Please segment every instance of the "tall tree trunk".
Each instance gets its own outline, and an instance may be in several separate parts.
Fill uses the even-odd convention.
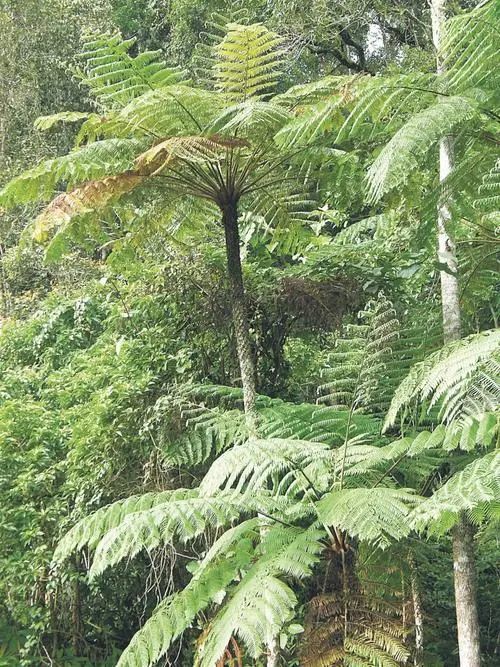
[[[247,416],[247,422],[252,432],[256,430],[255,406],[256,399],[255,366],[250,342],[248,318],[246,308],[241,262],[238,220],[238,201],[231,200],[222,207],[223,222],[225,237],[227,268],[231,292],[232,316],[239,362],[245,412]],[[267,667],[277,667],[279,658],[279,647],[278,638],[271,635],[266,639],[267,649]],[[265,524],[260,528],[261,536],[265,535],[266,529]]]
[[[420,585],[417,574],[417,567],[412,554],[410,554],[409,559],[411,582],[411,592],[413,609],[415,633],[415,642],[414,667],[423,667],[424,641],[424,624],[422,599]]]
[[[232,316],[237,348],[243,392],[244,406],[246,413],[251,416],[255,410],[256,393],[255,376],[255,367],[250,343],[248,319],[246,309],[240,253],[237,201],[229,201],[222,209],[225,238],[228,277],[231,291]]]
[[[456,613],[460,663],[461,667],[480,667],[480,649],[476,586],[473,529],[463,515],[453,531],[452,537],[453,543],[454,578]],[[440,272],[444,342],[448,342],[459,339],[461,335],[461,317],[458,280],[456,275],[457,265],[455,247],[447,226],[450,219],[450,212],[445,201],[440,201],[438,205],[437,225],[438,239],[438,260],[448,266],[448,270]],[[444,68],[440,50],[445,19],[446,0],[431,0],[431,8],[433,39],[437,54],[437,72],[442,73]],[[453,137],[446,137],[441,140],[439,148],[439,172],[441,181],[448,177],[453,168]]]

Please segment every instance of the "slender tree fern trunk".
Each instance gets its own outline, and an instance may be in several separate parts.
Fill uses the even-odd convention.
[[[473,529],[463,515],[454,530],[452,536],[453,544],[454,580],[460,667],[480,667],[480,657],[479,623],[478,619]],[[459,339],[461,335],[461,316],[455,247],[447,226],[450,219],[450,212],[445,202],[441,201],[438,206],[437,226],[438,236],[438,260],[446,265],[449,270],[440,272],[444,341],[448,342]],[[437,51],[437,63],[438,73],[443,72],[442,57],[440,51],[445,18],[446,0],[431,0],[433,40]],[[441,140],[439,150],[439,171],[441,182],[452,172],[454,154],[452,137],[446,137]]]
[[[243,392],[245,412],[251,415],[255,412],[256,389],[254,361],[250,343],[248,319],[246,309],[240,252],[240,242],[239,235],[237,201],[232,200],[227,203],[222,208],[226,250],[228,276],[230,285],[232,314]]]
[[[248,318],[246,310],[245,296],[241,263],[237,200],[231,200],[222,206],[223,222],[225,238],[228,278],[230,284],[231,296],[232,316],[237,348],[243,392],[244,406],[250,427],[253,431],[256,427],[255,412],[256,397],[255,366],[250,342]],[[279,658],[279,646],[277,637],[270,636],[267,640],[267,667],[277,667]],[[265,525],[260,528],[262,536],[266,531]]]

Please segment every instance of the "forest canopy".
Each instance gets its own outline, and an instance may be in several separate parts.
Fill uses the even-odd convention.
[[[0,0],[0,667],[404,667],[495,667],[500,656],[498,537],[500,499],[499,408],[500,399],[499,260],[500,199],[499,2],[459,0],[285,0]]]

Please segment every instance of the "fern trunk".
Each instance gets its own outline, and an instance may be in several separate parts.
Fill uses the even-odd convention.
[[[228,278],[230,283],[232,315],[240,370],[245,412],[247,416],[249,425],[253,431],[255,427],[256,384],[255,379],[255,366],[250,342],[248,318],[246,308],[244,287],[241,263],[239,229],[238,224],[238,205],[237,200],[231,199],[222,206],[223,223],[224,227]],[[277,637],[270,636],[266,641],[267,647],[267,667],[277,667],[279,658],[279,645]],[[265,535],[266,529],[265,525],[260,527],[261,536]]]
[[[240,243],[238,223],[238,214],[237,201],[231,200],[222,206],[223,224],[224,228],[228,276],[231,294],[232,317],[238,356],[243,394],[245,412],[251,416],[255,411],[256,391],[254,361],[250,341],[248,319],[246,309],[240,252]]]
[[[460,663],[460,667],[480,667],[480,655],[479,622],[478,617],[473,529],[463,515],[452,533],[453,549],[454,581],[458,639]],[[451,217],[447,204],[444,200],[439,202],[437,216],[438,250],[438,260],[447,267],[440,273],[444,343],[461,338],[461,312],[455,247],[447,226]],[[439,74],[443,71],[441,48],[443,31],[445,20],[446,0],[432,0],[431,8],[433,39],[437,54],[437,68]],[[441,181],[447,178],[453,169],[454,150],[452,137],[443,137],[439,147],[439,176]]]

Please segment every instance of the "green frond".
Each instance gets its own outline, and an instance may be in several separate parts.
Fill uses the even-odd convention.
[[[461,471],[455,474],[429,498],[423,501],[413,512],[411,518],[412,525],[420,531],[427,527],[432,533],[442,534],[451,528],[458,520],[461,513],[465,512],[474,523],[481,523],[486,519],[500,519],[500,452],[494,451],[479,458],[468,465]]]
[[[491,412],[497,409],[500,395],[498,378],[500,368],[498,360],[500,341],[500,331],[492,330],[470,336],[460,341],[449,344],[429,356],[423,361],[413,366],[410,372],[397,389],[386,417],[384,428],[388,428],[394,424],[399,413],[414,400],[428,400],[431,407],[439,401],[442,403],[441,414],[443,421],[451,421],[459,416],[480,417],[485,412]]]
[[[482,213],[497,213],[500,209],[500,160],[497,160],[494,166],[486,173],[482,176],[482,183],[478,189],[477,196],[473,204],[474,208]]]
[[[49,199],[60,184],[64,183],[69,190],[80,184],[107,176],[125,172],[133,167],[135,158],[148,146],[143,140],[122,138],[113,138],[92,143],[71,152],[66,155],[48,160],[14,178],[0,192],[0,205],[7,208],[30,202]]]
[[[280,68],[283,52],[278,48],[282,42],[281,38],[261,24],[243,25],[231,23],[227,25],[227,32],[222,40],[214,49],[215,58],[214,73],[218,88],[230,97],[239,101],[243,101],[250,97],[260,97],[271,91],[280,76]]]
[[[377,300],[370,301],[360,315],[361,324],[345,326],[335,341],[335,349],[328,355],[327,364],[323,372],[324,383],[318,387],[319,402],[324,403],[335,409],[354,410],[364,409],[377,414],[383,413],[387,407],[381,399],[385,397],[381,390],[381,380],[386,377],[386,368],[393,360],[393,349],[399,338],[400,325],[392,304],[384,295],[380,294]]]
[[[410,529],[408,518],[411,510],[421,499],[410,490],[379,487],[374,488],[346,489],[331,492],[317,503],[318,516],[325,525],[334,526],[346,531],[350,535],[364,541],[376,544],[382,548],[389,546],[392,540],[400,540],[408,534]]]
[[[213,120],[213,131],[223,133],[237,131],[240,136],[251,137],[264,130],[268,133],[275,132],[287,122],[291,119],[291,112],[284,106],[275,102],[274,100],[265,101],[260,99],[250,98],[242,102],[231,106],[223,110],[218,117]]]
[[[184,79],[184,73],[177,68],[168,68],[161,59],[161,51],[148,51],[133,57],[128,54],[135,43],[135,39],[124,40],[120,34],[95,34],[87,37],[83,45],[83,51],[80,56],[84,62],[84,72],[80,72],[80,78],[89,87],[94,98],[105,108],[121,108],[131,100],[150,90],[172,85]]]
[[[224,547],[232,546],[231,550],[223,549],[217,540],[201,562],[192,579],[182,591],[167,598],[155,609],[152,615],[144,625],[134,636],[117,663],[117,667],[149,667],[157,663],[160,658],[167,653],[173,642],[177,638],[193,623],[197,614],[207,607],[224,593],[231,582],[238,576],[239,572],[246,569],[250,564],[253,553],[252,543],[255,533],[255,522],[250,522],[227,531],[220,539],[225,541]]]
[[[481,3],[471,11],[460,14],[450,19],[446,23],[441,48],[444,59],[444,66],[445,72],[443,77],[449,89],[458,90],[465,90],[480,86],[494,90],[498,88],[498,29],[499,21],[498,6],[495,0],[490,0]]]
[[[35,129],[42,131],[46,131],[52,128],[59,123],[75,123],[92,118],[99,118],[98,114],[94,114],[87,112],[65,111],[47,116],[42,116],[36,119],[34,125]]]
[[[297,470],[296,474],[300,476],[300,470],[321,459],[325,460],[329,455],[329,448],[323,444],[298,440],[270,439],[265,440],[257,439],[251,439],[243,444],[232,448],[222,454],[213,464],[202,481],[200,488],[202,493],[206,495],[213,495],[217,490],[234,488],[239,492],[252,492],[258,489],[267,488],[269,480],[276,476],[281,476],[292,470]]]
[[[145,135],[159,139],[175,135],[191,135],[199,133],[212,125],[214,120],[220,113],[223,107],[222,101],[218,95],[212,91],[199,89],[181,83],[152,90],[131,101],[118,113],[116,118],[111,124],[110,129],[113,133],[121,132],[127,135],[131,133],[141,136]]]
[[[419,111],[436,98],[432,90],[435,80],[435,75],[412,74],[381,78],[360,76],[328,77],[324,80],[313,84],[311,90],[306,85],[302,101],[298,102],[295,112],[296,117],[276,134],[277,144],[284,147],[311,145],[322,137],[327,139],[329,145],[341,146],[345,143],[379,140],[390,135],[402,125],[409,110]]]
[[[143,510],[130,513],[115,527],[108,531],[101,539],[97,545],[90,573],[92,577],[98,576],[107,568],[115,565],[125,558],[131,558],[144,549],[149,551],[162,544],[169,544],[175,539],[185,542],[202,535],[208,528],[217,528],[228,526],[242,515],[254,512],[262,507],[268,509],[273,500],[259,496],[255,496],[252,501],[245,502],[242,497],[233,492],[211,497],[191,494],[184,498],[176,498]]]
[[[232,635],[242,640],[251,656],[258,657],[264,646],[267,638],[275,635],[290,617],[297,602],[294,592],[279,576],[303,577],[309,575],[323,547],[320,540],[325,534],[314,526],[305,531],[277,526],[268,530],[261,544],[262,555],[245,574],[228,601],[210,624],[204,642],[200,645],[199,658],[199,667],[212,667],[222,655]]]
[[[359,413],[349,416],[349,410],[339,410],[327,406],[323,407],[308,403],[296,404],[260,395],[257,398],[257,408],[259,419],[259,434],[265,439],[295,439],[326,443],[331,447],[338,447],[344,443],[346,431],[350,423],[348,436],[352,437],[362,434],[370,434],[375,437],[380,431],[380,422],[370,416]],[[242,407],[242,389],[217,385],[200,385],[190,390],[191,400],[214,403],[227,409],[236,405]]]
[[[435,104],[413,115],[410,119],[392,138],[384,147],[371,166],[368,172],[369,195],[372,202],[378,201],[384,194],[405,183],[412,171],[421,163],[432,147],[436,145],[441,138],[454,133],[465,123],[470,123],[477,115],[477,108],[468,98],[456,96],[443,98]]]
[[[137,495],[115,502],[102,508],[82,519],[72,528],[66,534],[60,541],[55,551],[53,559],[55,563],[60,563],[70,556],[73,552],[81,549],[86,546],[93,550],[107,532],[119,526],[126,517],[130,514],[151,509],[158,505],[162,505],[170,500],[175,500],[195,496],[195,492],[179,489],[170,491],[154,492]]]
[[[275,136],[275,141],[282,150],[294,146],[305,146],[312,143],[325,134],[332,131],[343,122],[343,99],[340,97],[336,97],[326,101],[321,101],[312,108],[306,112],[299,114],[292,120],[277,132]]]
[[[202,464],[214,455],[218,455],[233,446],[241,444],[247,439],[247,430],[244,413],[233,410],[227,412],[219,410],[215,411],[202,411],[199,415],[189,418],[187,425],[189,430],[183,437],[172,442],[167,437],[167,442],[161,443],[164,456],[169,464],[190,467]]]

